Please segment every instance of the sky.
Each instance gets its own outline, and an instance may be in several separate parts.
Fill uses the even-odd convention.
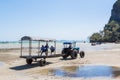
[[[35,36],[45,38],[53,38],[59,40],[85,40],[95,32],[100,32],[98,31],[103,30],[105,24],[107,24],[109,19],[111,15],[111,10],[116,0],[0,0],[0,41],[11,41],[20,40],[21,37],[26,36]]]

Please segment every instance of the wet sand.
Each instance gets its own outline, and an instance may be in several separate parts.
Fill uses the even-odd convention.
[[[16,50],[0,51],[0,61],[5,63],[3,67],[2,65],[0,68],[0,80],[120,80],[120,48],[120,44],[112,44],[115,46],[111,49],[101,50],[93,50],[89,51],[85,50],[85,58],[83,58],[81,59],[78,55],[78,58],[73,60],[67,59],[69,60],[62,60],[62,57],[52,58],[47,59],[47,65],[43,67],[41,67],[37,64],[39,63],[34,63],[31,65],[26,65],[26,63],[25,59],[19,58],[20,54],[20,50]],[[69,66],[81,66],[84,65],[104,65],[108,66],[115,67],[115,72],[114,70],[115,76],[113,78],[107,77],[98,77],[86,78],[80,77],[76,78],[72,77],[62,77],[56,76],[50,73],[48,69],[52,70],[51,71],[60,67]],[[110,44],[105,44],[108,46]],[[94,48],[93,46],[92,48]]]

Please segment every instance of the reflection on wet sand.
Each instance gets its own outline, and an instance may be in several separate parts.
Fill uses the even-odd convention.
[[[115,78],[120,77],[120,67],[112,67],[113,69],[113,77]]]

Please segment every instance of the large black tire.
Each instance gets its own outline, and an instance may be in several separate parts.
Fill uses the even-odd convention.
[[[70,56],[71,56],[72,59],[76,59],[77,57],[77,51],[73,50],[75,51],[71,52]]]
[[[41,59],[39,62],[40,67],[41,66],[45,66],[46,64],[46,60],[45,59]]]
[[[80,57],[83,58],[84,58],[85,54],[85,52],[84,51],[80,51]]]
[[[67,53],[66,54],[64,50],[62,50],[62,52],[63,56],[62,54],[63,59],[68,59],[66,58],[70,55]]]
[[[32,64],[33,60],[32,58],[26,58],[26,63],[28,64]]]

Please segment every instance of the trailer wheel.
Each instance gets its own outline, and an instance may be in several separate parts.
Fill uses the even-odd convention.
[[[84,51],[81,51],[80,53],[80,57],[83,58],[84,58],[85,54]]]
[[[41,66],[45,66],[46,62],[46,60],[45,59],[41,59],[39,62],[40,67]]]
[[[73,51],[70,55],[72,59],[76,59],[77,57],[77,51]]]
[[[26,58],[26,63],[28,64],[32,64],[33,60],[32,58]]]
[[[69,56],[67,52],[66,54],[64,50],[62,52],[63,56],[62,54],[63,59],[65,59]]]

